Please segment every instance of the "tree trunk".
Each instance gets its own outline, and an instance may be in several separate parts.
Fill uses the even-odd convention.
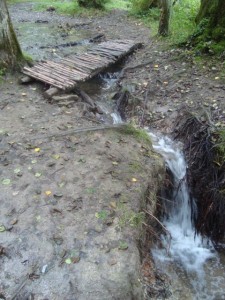
[[[201,0],[201,4],[199,12],[196,18],[196,22],[199,24],[202,20],[208,20],[207,27],[206,25],[202,35],[202,36],[206,36],[217,42],[224,41],[225,39],[225,1],[223,0]]]
[[[196,18],[196,22],[199,23],[202,19],[207,18],[209,18],[210,22],[210,26],[213,27],[220,26],[225,27],[225,1],[223,0],[201,0],[201,4],[199,12]]]
[[[15,67],[22,58],[22,53],[18,42],[15,34],[13,28],[10,18],[5,0],[0,0],[0,67]]]
[[[149,8],[158,7],[160,6],[160,0],[150,0],[149,3]]]
[[[161,0],[161,13],[159,25],[158,34],[164,36],[168,36],[169,34],[169,25],[170,21],[171,7],[171,0]]]

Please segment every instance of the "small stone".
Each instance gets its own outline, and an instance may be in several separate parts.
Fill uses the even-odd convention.
[[[18,219],[14,219],[9,223],[12,225],[14,225],[18,223]]]
[[[111,258],[108,260],[108,264],[111,266],[115,265],[116,263],[117,265],[117,260],[115,258]]]
[[[54,235],[53,240],[57,245],[62,245],[63,241],[63,238],[56,236],[55,237]]]
[[[48,168],[49,167],[53,167],[56,163],[57,162],[51,161],[47,163]]]
[[[98,225],[96,225],[94,229],[95,232],[100,233],[102,232],[102,226]]]

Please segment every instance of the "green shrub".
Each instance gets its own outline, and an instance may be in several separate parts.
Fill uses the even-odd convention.
[[[133,12],[133,13],[137,13],[137,14],[141,13],[145,13],[151,8],[159,6],[157,5],[158,1],[156,0],[130,0],[131,2],[131,8]]]
[[[92,8],[103,9],[105,4],[109,1],[107,0],[78,0],[79,7],[80,6],[88,8]]]

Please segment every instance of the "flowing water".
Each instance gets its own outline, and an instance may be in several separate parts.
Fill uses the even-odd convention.
[[[162,155],[173,176],[173,190],[171,199],[165,199],[164,204],[165,216],[162,222],[171,236],[162,235],[161,239],[164,248],[157,248],[152,249],[153,258],[159,270],[168,276],[171,282],[171,295],[168,299],[182,299],[198,300],[202,299],[213,300],[220,300],[225,299],[225,258],[222,253],[218,254],[210,241],[197,234],[193,223],[193,215],[197,214],[197,209],[194,200],[190,198],[189,190],[186,179],[186,172],[187,166],[181,149],[178,144],[175,144],[170,138],[154,134],[148,131],[153,143],[154,150]],[[114,112],[111,116],[113,117],[114,123],[121,123],[121,119],[118,113]]]
[[[192,216],[197,213],[197,209],[193,199],[191,203],[188,185],[186,181],[186,170],[187,166],[182,153],[178,145],[174,144],[168,137],[160,137],[150,133],[153,143],[153,148],[164,157],[165,161],[173,176],[173,191],[171,199],[164,201],[165,216],[163,222],[170,234],[170,238],[162,236],[162,242],[165,248],[164,250],[157,248],[153,249],[152,253],[157,266],[161,266],[161,270],[168,274],[172,280],[173,294],[171,299],[225,299],[225,291],[224,266],[221,260],[223,258],[218,255],[210,241],[197,234],[196,234]],[[165,250],[169,244],[169,251]],[[186,282],[186,287],[182,284]]]

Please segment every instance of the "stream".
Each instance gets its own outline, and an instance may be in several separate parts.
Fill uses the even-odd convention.
[[[190,198],[189,188],[187,184],[186,175],[186,171],[187,167],[182,150],[182,145],[174,142],[168,137],[157,133],[153,133],[146,129],[151,138],[153,145],[153,149],[158,153],[162,155],[166,163],[167,168],[171,171],[173,178],[173,189],[171,199],[163,199],[164,215],[162,222],[171,236],[163,235],[161,237],[163,248],[156,247],[150,250],[156,265],[160,272],[168,276],[171,286],[171,295],[168,299],[178,299],[199,300],[203,299],[212,300],[220,300],[225,299],[225,255],[217,252],[210,240],[206,239],[196,233],[194,225],[193,216],[197,214],[197,207],[195,201]],[[122,119],[117,112],[113,112],[111,115],[115,124],[121,123]]]
[[[173,288],[173,299],[225,299],[225,293],[224,289],[225,285],[223,257],[218,255],[210,241],[197,234],[193,223],[193,215],[197,214],[196,204],[190,198],[189,190],[186,179],[186,172],[187,166],[182,152],[178,145],[174,143],[171,139],[150,133],[151,138],[153,142],[153,148],[164,157],[167,166],[170,170],[173,176],[173,190],[171,199],[165,199],[164,204],[165,216],[163,219],[163,223],[169,232],[171,236],[168,240],[163,234],[162,241],[165,248],[163,250],[158,248],[152,249],[152,253],[157,266],[170,277]],[[164,250],[170,245],[168,251]],[[189,288],[185,289],[185,284]]]

